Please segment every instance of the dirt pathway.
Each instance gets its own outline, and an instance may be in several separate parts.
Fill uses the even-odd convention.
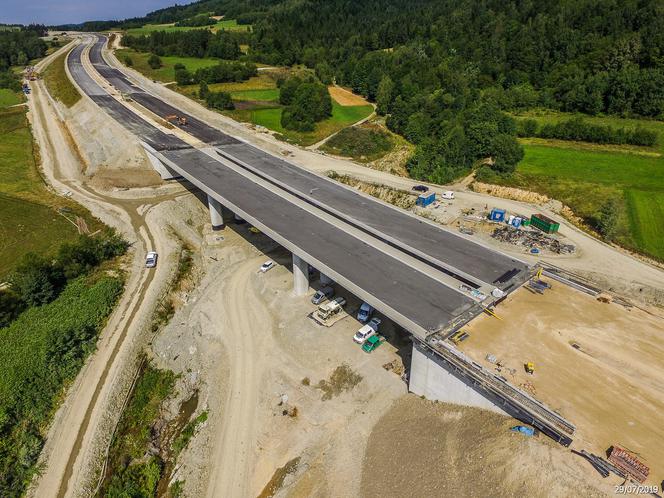
[[[222,342],[227,352],[229,364],[228,395],[222,407],[223,414],[215,441],[207,493],[208,497],[249,497],[255,459],[254,453],[257,427],[257,412],[262,373],[264,340],[270,337],[271,320],[267,309],[251,283],[253,277],[262,260],[259,256],[242,263],[233,273],[224,292],[224,305],[227,319],[223,325]]]

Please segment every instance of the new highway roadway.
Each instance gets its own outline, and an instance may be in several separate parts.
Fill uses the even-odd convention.
[[[370,304],[420,339],[439,331],[462,316],[470,318],[492,299],[490,292],[496,288],[508,293],[525,281],[530,273],[529,267],[523,263],[319,175],[312,173],[221,131],[153,96],[129,80],[123,72],[109,65],[103,55],[106,37],[86,37],[68,56],[68,69],[79,88],[111,117],[128,129],[161,161],[197,187],[261,229],[269,236]],[[156,126],[97,83],[100,76],[118,91],[151,113],[161,117],[176,115],[187,117],[187,123],[174,133]],[[490,297],[481,304],[469,293],[474,289]],[[83,63],[87,46],[90,64]],[[92,68],[99,74],[92,77],[88,72]],[[183,132],[193,139],[184,140]],[[191,146],[194,141],[204,145]]]

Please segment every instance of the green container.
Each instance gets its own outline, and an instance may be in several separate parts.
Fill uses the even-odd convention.
[[[533,226],[543,231],[543,232],[551,234],[557,232],[559,229],[560,224],[541,214],[531,215],[530,224]]]

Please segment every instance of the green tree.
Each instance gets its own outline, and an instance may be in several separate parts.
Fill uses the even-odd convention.
[[[131,57],[127,55],[126,55],[123,60],[125,65],[129,67],[132,67],[133,65],[133,61]]]
[[[202,99],[206,99],[209,93],[209,89],[207,84],[205,81],[201,81],[199,85],[199,97]]]
[[[384,76],[381,80],[378,86],[376,97],[377,109],[378,114],[384,115],[388,113],[390,108],[391,103],[394,90],[394,83],[392,79],[388,76]]]
[[[609,199],[601,206],[597,220],[597,229],[604,238],[610,241],[614,239],[618,223],[619,211],[619,207],[617,202],[614,198]]]
[[[192,83],[193,79],[193,75],[188,70],[184,69],[176,69],[175,72],[175,78],[177,85],[182,86],[188,85]]]
[[[158,68],[162,67],[162,62],[159,56],[155,54],[151,54],[147,62],[150,67],[154,70],[158,69]]]

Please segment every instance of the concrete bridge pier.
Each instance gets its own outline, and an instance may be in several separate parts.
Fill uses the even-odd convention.
[[[209,195],[207,197],[211,220],[212,229],[215,231],[220,230],[224,228],[224,222],[222,212],[222,207],[221,203]]]
[[[321,271],[320,276],[320,283],[323,285],[330,285],[334,283],[333,279],[332,279],[323,273]]]
[[[307,293],[309,286],[309,267],[308,263],[293,253],[292,256],[293,273],[294,289],[294,294],[297,296],[301,296]]]

